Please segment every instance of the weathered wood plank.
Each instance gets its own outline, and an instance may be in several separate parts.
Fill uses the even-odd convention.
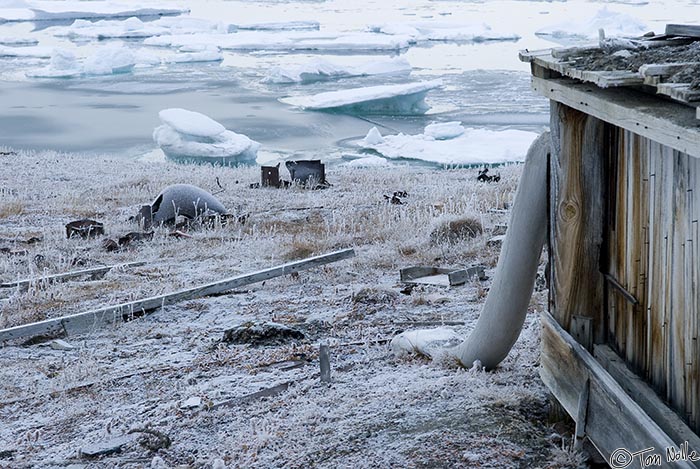
[[[644,64],[639,69],[639,73],[642,77],[663,76],[670,76],[688,67],[700,65],[700,62],[683,62],[679,63],[646,64]]]
[[[612,377],[625,391],[656,423],[673,441],[679,444],[687,441],[690,448],[700,452],[700,437],[693,432],[675,412],[671,410],[651,388],[637,375],[628,368],[622,359],[608,345],[595,345],[595,357]]]
[[[603,341],[603,277],[600,272],[599,260],[602,242],[602,234],[604,190],[603,185],[604,126],[603,122],[567,106],[558,105],[552,112],[550,128],[557,129],[552,135],[559,140],[552,154],[550,174],[558,182],[550,188],[550,204],[552,281],[551,286],[553,303],[552,308],[553,313],[566,330],[571,330],[571,320],[574,315],[590,317],[593,321],[594,337],[593,342]]]
[[[575,420],[579,414],[579,400],[587,379],[590,383],[585,426],[585,433],[608,462],[612,453],[621,448],[625,448],[633,452],[652,447],[665,459],[665,447],[676,447],[677,443],[661,429],[605,370],[596,360],[561,327],[549,313],[543,311],[541,315],[542,331],[542,348],[540,373],[543,380],[561,404]],[[674,467],[693,468],[692,464],[681,461]],[[641,467],[639,460],[635,459],[628,467]]]
[[[655,85],[658,94],[667,96],[677,101],[688,104],[695,102],[700,101],[700,90],[692,89],[691,88],[689,83],[659,83]]]
[[[671,24],[667,24],[665,30],[665,35],[670,36],[682,36],[687,37],[700,38],[700,25],[693,25]]]
[[[13,282],[9,282],[0,284],[0,288],[16,288],[22,291],[26,291],[32,285],[48,284],[67,281],[73,279],[88,276],[94,278],[101,276],[113,269],[125,269],[145,265],[145,262],[133,262],[127,263],[80,270],[41,277],[21,280]]]
[[[694,109],[683,105],[664,101],[649,95],[630,89],[600,89],[588,84],[577,83],[564,79],[543,79],[532,77],[532,84],[534,89],[552,100],[561,103],[627,130],[696,157],[700,157],[700,133],[697,129],[697,122]]]
[[[43,335],[55,335],[61,333],[72,334],[86,332],[110,324],[130,319],[156,309],[184,301],[225,292],[243,286],[349,258],[355,256],[354,249],[346,249],[327,254],[321,255],[275,267],[233,277],[223,280],[176,292],[71,315],[49,319],[39,322],[0,330],[0,342]]]

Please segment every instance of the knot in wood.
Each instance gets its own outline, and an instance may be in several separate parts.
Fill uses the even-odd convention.
[[[561,219],[565,222],[569,222],[573,221],[579,217],[580,211],[580,207],[578,202],[571,200],[567,200],[560,205],[560,215]]]

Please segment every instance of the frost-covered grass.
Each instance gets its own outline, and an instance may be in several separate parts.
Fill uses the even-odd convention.
[[[248,184],[259,180],[259,169],[159,164],[75,155],[23,153],[0,157],[0,188],[11,197],[0,199],[0,244],[28,251],[23,255],[0,255],[0,277],[3,281],[106,264],[143,260],[146,266],[108,273],[103,279],[36,286],[26,293],[13,293],[0,303],[2,327],[67,314],[202,283],[345,247],[355,247],[358,257],[292,276],[274,279],[222,296],[189,301],[124,324],[67,339],[77,350],[60,351],[39,345],[0,348],[0,451],[15,450],[0,462],[15,467],[60,467],[83,461],[77,452],[84,444],[108,440],[136,428],[149,427],[169,436],[173,445],[153,451],[135,441],[96,463],[96,467],[148,467],[156,455],[172,467],[211,467],[217,457],[232,467],[577,467],[577,455],[566,449],[547,422],[547,393],[538,376],[538,324],[535,312],[528,314],[525,329],[513,352],[494,373],[461,370],[447,363],[393,357],[383,340],[418,323],[465,322],[455,330],[466,336],[477,318],[489,282],[476,282],[448,290],[436,287],[417,288],[409,295],[399,294],[398,268],[414,265],[462,266],[479,263],[494,267],[497,253],[485,245],[493,224],[505,222],[502,214],[489,212],[511,203],[520,166],[501,167],[501,183],[477,184],[477,170],[435,170],[401,166],[390,170],[329,168],[326,177],[334,186],[326,190],[251,189]],[[246,223],[190,232],[193,238],[177,239],[160,227],[152,240],[112,254],[102,249],[100,240],[65,239],[64,223],[83,216],[102,220],[109,238],[137,229],[127,219],[171,183],[191,183],[215,193],[231,212],[250,215]],[[281,346],[257,348],[220,343],[225,329],[250,320],[279,322],[303,330],[307,340]],[[429,234],[440,221],[467,216],[480,220],[484,232],[461,242],[434,243]],[[206,406],[290,381],[295,383],[279,396],[214,410],[179,408],[186,399],[199,396]],[[318,383],[318,343],[330,343],[333,383]],[[285,371],[265,367],[274,362],[301,358],[309,361],[306,367]],[[383,196],[406,190],[405,205],[389,204]],[[25,245],[8,241],[39,235],[41,242]],[[533,308],[547,304],[544,291],[534,296]]]

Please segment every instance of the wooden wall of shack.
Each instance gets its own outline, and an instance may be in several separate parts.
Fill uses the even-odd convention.
[[[550,168],[550,311],[560,325],[590,350],[594,344],[608,344],[670,404],[696,433],[700,435],[700,350],[698,346],[700,310],[697,285],[700,275],[698,222],[700,215],[700,159],[683,153],[559,103],[552,101],[551,124],[553,143]]]

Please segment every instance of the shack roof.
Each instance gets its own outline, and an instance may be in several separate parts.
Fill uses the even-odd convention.
[[[696,157],[700,157],[700,73],[700,26],[692,26],[668,24],[663,35],[649,35],[638,39],[605,38],[602,33],[599,44],[593,46],[524,51],[520,52],[520,59],[532,65],[534,89],[549,98],[646,137],[657,142]]]

